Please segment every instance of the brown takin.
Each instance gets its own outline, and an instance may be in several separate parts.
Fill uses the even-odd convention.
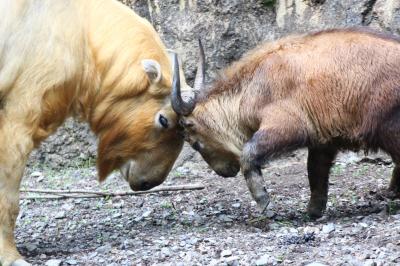
[[[311,197],[308,207],[309,216],[320,217],[325,209],[327,200],[329,171],[339,150],[346,149],[383,150],[391,156],[395,165],[389,189],[396,194],[400,195],[400,39],[390,35],[386,35],[360,28],[361,29],[336,29],[319,32],[303,36],[295,36],[264,44],[250,52],[240,60],[228,67],[208,89],[204,89],[204,51],[202,54],[195,88],[198,95],[188,103],[182,99],[178,81],[173,85],[172,106],[180,116],[186,139],[202,156],[215,172],[223,176],[235,176],[241,168],[252,196],[263,211],[270,201],[262,177],[261,168],[267,161],[286,153],[304,147],[308,147],[308,176],[311,192]]]
[[[99,138],[98,155],[98,170],[100,180],[104,180],[114,169],[121,169],[133,190],[148,189],[163,182],[181,149],[183,141],[176,131],[177,116],[171,107],[170,98],[173,76],[171,63],[168,53],[158,35],[149,22],[135,14],[132,10],[114,0],[86,0],[66,1],[62,0],[20,1],[6,0],[0,2],[0,119],[0,266],[28,265],[16,250],[13,231],[18,214],[19,188],[25,165],[29,154],[44,139],[55,131],[67,117],[72,116],[86,121]]]

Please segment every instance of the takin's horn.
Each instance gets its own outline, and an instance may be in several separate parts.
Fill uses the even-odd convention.
[[[205,76],[205,70],[206,72],[205,65],[205,55],[203,46],[200,38],[198,39],[199,45],[199,55],[200,57],[198,63],[196,75],[194,85],[194,90],[196,94],[203,90],[204,86]]]
[[[195,99],[191,99],[187,102],[184,101],[181,94],[180,77],[180,71],[178,59],[177,54],[174,54],[174,71],[172,87],[171,103],[173,109],[177,114],[186,116],[187,115],[191,114],[196,104]]]

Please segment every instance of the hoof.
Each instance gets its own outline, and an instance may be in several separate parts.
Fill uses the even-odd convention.
[[[10,265],[13,266],[31,266],[31,264],[22,259],[19,259],[15,261]]]
[[[310,218],[315,219],[322,217],[324,212],[326,208],[326,200],[311,200],[307,208],[307,214],[308,214]]]
[[[267,208],[270,202],[270,200],[267,192],[264,194],[256,196],[258,197],[254,200],[256,201],[258,210],[263,214],[267,212]]]
[[[388,195],[385,195],[389,198],[394,199],[400,198],[400,188],[394,186],[390,186],[386,194]]]

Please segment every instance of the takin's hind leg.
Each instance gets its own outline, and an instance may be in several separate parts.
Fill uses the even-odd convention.
[[[307,164],[308,176],[311,193],[311,197],[308,206],[307,211],[308,215],[312,218],[317,218],[321,217],[326,208],[326,206],[328,195],[328,188],[329,172],[333,162],[337,154],[337,149],[334,147],[326,147],[319,147],[309,148]]]
[[[24,266],[31,265],[23,260],[16,248],[14,237],[14,232],[16,221],[19,211],[19,192],[20,184],[28,154],[32,150],[33,146],[31,139],[25,134],[23,129],[14,125],[7,128],[4,125],[0,130],[0,265],[5,266]]]
[[[379,127],[378,135],[379,147],[381,148],[391,156],[394,164],[394,167],[389,187],[390,196],[400,197],[400,111],[393,113],[391,117]]]
[[[400,167],[399,163],[395,162],[395,166],[392,173],[392,176],[389,187],[389,191],[393,194],[394,197],[399,198],[400,198]]]

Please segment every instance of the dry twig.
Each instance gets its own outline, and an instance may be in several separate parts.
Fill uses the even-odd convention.
[[[132,196],[144,194],[161,192],[170,191],[180,191],[197,190],[201,190],[205,188],[204,185],[198,184],[194,184],[192,185],[185,185],[169,186],[159,187],[146,191],[128,191],[110,192],[112,191],[105,192],[101,191],[79,190],[55,190],[33,189],[21,189],[20,191],[24,193],[52,194],[53,195],[22,196],[21,199],[55,199],[78,198],[96,198],[105,197],[128,196]]]

